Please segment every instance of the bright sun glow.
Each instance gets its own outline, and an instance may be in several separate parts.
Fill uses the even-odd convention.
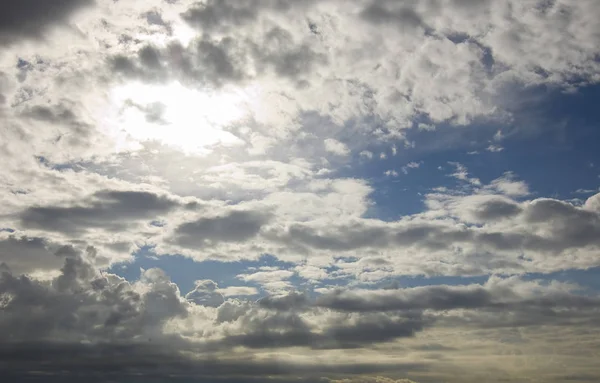
[[[199,91],[187,88],[176,82],[168,85],[151,85],[139,83],[132,83],[113,89],[111,96],[112,109],[110,123],[112,130],[125,135],[127,139],[138,142],[149,141],[158,141],[190,153],[206,153],[214,145],[235,145],[243,143],[240,139],[224,129],[229,125],[248,116],[251,112],[256,90],[252,88],[220,91],[210,90]]]

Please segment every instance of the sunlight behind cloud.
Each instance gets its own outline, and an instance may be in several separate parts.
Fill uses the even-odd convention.
[[[216,383],[525,383],[600,383],[600,150],[600,43],[600,0],[296,0],[26,0],[0,2],[0,370],[1,382],[88,383]]]
[[[187,153],[207,153],[213,145],[233,146],[243,143],[238,137],[226,130],[227,126],[250,115],[252,107],[252,98],[250,92],[242,89],[217,91],[213,90],[201,91],[187,88],[178,82],[162,86],[139,83],[132,83],[114,88],[110,96],[111,110],[111,128],[119,135],[125,135],[125,139],[136,142],[157,141],[177,148]]]

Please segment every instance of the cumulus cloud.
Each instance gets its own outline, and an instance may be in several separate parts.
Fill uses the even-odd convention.
[[[347,147],[342,143],[334,139],[329,138],[324,141],[325,147],[327,151],[337,155],[344,156],[349,154],[349,151]]]
[[[195,288],[184,296],[186,299],[199,305],[209,306],[214,307],[218,307],[224,302],[224,298],[218,290],[218,285],[214,281],[210,280],[199,280],[195,282]]]
[[[170,200],[166,197],[160,196],[149,192],[125,191],[114,191],[108,190],[98,192],[86,201],[84,205],[67,206],[61,207],[57,206],[49,207],[44,206],[27,208],[21,215],[20,220],[23,228],[32,228],[76,234],[82,231],[99,227],[113,231],[124,231],[126,222],[142,219],[152,219],[170,211],[178,205],[175,201]]]
[[[519,123],[514,109],[536,88],[570,94],[600,81],[598,6],[594,0],[518,1],[407,0],[303,1],[50,1],[28,0],[0,6],[0,160],[0,219],[0,334],[0,373],[13,381],[124,380],[133,376],[227,382],[292,381],[407,383],[411,381],[477,381],[531,376],[510,355],[544,356],[551,342],[556,358],[529,358],[538,380],[557,382],[575,378],[596,382],[600,372],[590,358],[597,353],[598,296],[595,290],[558,280],[555,273],[566,271],[561,280],[600,266],[600,193],[577,202],[539,191],[540,184],[506,170],[504,159],[520,135],[544,134],[548,128]],[[192,275],[193,289],[182,293],[173,281],[188,277],[142,266],[139,276],[118,277],[118,263],[139,261],[150,250],[160,264],[179,254],[195,260],[230,261],[231,276]],[[481,153],[469,157],[447,154],[457,136],[462,153]],[[439,166],[441,176],[426,173],[423,164]],[[403,287],[406,281],[427,286]]]
[[[71,247],[54,244],[42,238],[19,236],[5,232],[0,238],[0,259],[2,264],[6,266],[9,270],[17,274],[31,274],[48,273],[51,275],[53,271],[58,271],[64,262],[64,257],[69,255],[73,250]]]
[[[145,376],[151,371],[142,369],[146,363],[161,360],[159,369],[150,372],[154,375],[181,373],[186,377],[203,379],[221,373],[219,361],[206,370],[203,354],[231,350],[233,358],[221,361],[231,368],[240,367],[233,376],[272,374],[266,361],[246,361],[232,350],[240,348],[258,350],[304,348],[318,351],[355,349],[377,344],[391,344],[400,339],[413,339],[432,327],[456,329],[465,326],[493,329],[508,326],[536,326],[543,323],[549,326],[580,325],[595,320],[600,302],[597,297],[578,294],[578,286],[556,283],[548,286],[539,281],[492,277],[484,285],[438,286],[376,290],[341,290],[323,294],[314,299],[296,292],[265,297],[256,302],[225,299],[215,282],[208,280],[197,281],[195,289],[184,297],[161,269],[142,270],[138,282],[128,282],[112,274],[98,271],[89,260],[96,256],[93,248],[84,253],[73,251],[65,260],[59,275],[46,282],[38,281],[3,270],[0,279],[3,313],[0,319],[0,328],[11,335],[1,342],[3,349],[21,350],[10,358],[13,367],[1,366],[11,376],[27,378],[27,370],[36,369],[53,378],[63,369],[69,378],[89,362],[115,370],[121,361],[129,366],[129,371]],[[344,374],[388,370],[388,365],[374,360],[366,364],[357,363],[352,371],[343,365],[278,361],[283,380],[290,374],[305,376],[310,369],[324,374]],[[36,360],[34,350],[52,350],[57,359],[47,358],[54,363],[42,366]],[[419,372],[419,363],[407,361],[394,370]],[[277,270],[249,275],[247,279],[268,280]],[[128,355],[111,363],[97,353],[110,356]],[[104,372],[101,377],[123,377],[120,373]],[[176,351],[184,351],[200,357],[190,358]],[[78,354],[68,362],[63,356]]]

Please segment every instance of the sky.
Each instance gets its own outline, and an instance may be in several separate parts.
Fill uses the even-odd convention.
[[[600,382],[600,136],[600,4],[595,0],[145,0],[25,0],[0,2],[0,375],[12,382],[395,383]]]

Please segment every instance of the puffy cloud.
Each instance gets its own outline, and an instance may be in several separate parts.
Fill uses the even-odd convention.
[[[18,275],[23,274],[33,274],[39,276],[49,275],[51,276],[53,272],[58,271],[64,262],[64,257],[68,256],[75,250],[71,247],[54,244],[42,238],[29,238],[25,236],[19,236],[5,232],[0,238],[0,263],[4,264],[10,271]]]
[[[91,365],[114,372],[98,372],[100,378],[121,378],[119,367],[124,362],[130,372],[144,375],[143,366],[161,360],[152,376],[167,376],[185,368],[185,377],[203,379],[219,375],[241,378],[248,375],[262,376],[274,373],[270,359],[246,360],[234,350],[241,348],[257,350],[308,349],[323,353],[359,348],[367,350],[369,345],[395,344],[400,338],[416,342],[421,335],[431,331],[453,331],[467,325],[471,328],[503,329],[507,326],[537,326],[542,323],[548,326],[581,325],[595,320],[600,302],[595,296],[579,295],[577,286],[555,283],[549,285],[536,281],[527,282],[518,278],[490,278],[485,285],[441,286],[378,290],[347,290],[324,294],[314,299],[298,293],[264,297],[256,303],[222,299],[217,284],[209,280],[198,281],[194,290],[184,298],[175,284],[159,269],[142,270],[139,281],[131,283],[111,274],[99,272],[89,261],[96,256],[94,248],[85,254],[73,251],[66,259],[59,275],[46,283],[3,270],[0,278],[1,304],[0,329],[11,336],[0,342],[2,350],[12,349],[11,367],[0,365],[8,376],[27,378],[30,370],[43,371],[48,380],[56,376],[69,379]],[[288,373],[306,377],[310,370],[322,374],[354,374],[393,371],[398,374],[421,371],[419,363],[408,359],[401,363],[387,363],[366,356],[369,362],[356,362],[351,370],[348,364],[323,364],[303,361],[299,353],[297,359],[273,361],[280,368],[276,374],[287,380]],[[54,350],[45,365],[41,366],[34,350]],[[213,357],[226,350],[234,354],[215,363]],[[77,358],[65,358],[75,352]],[[208,369],[205,361],[213,360]],[[110,361],[98,355],[111,356]]]
[[[598,299],[594,292],[556,281],[530,281],[528,277],[492,277],[484,284],[400,288],[396,277],[546,273],[599,266],[600,193],[578,203],[557,197],[543,199],[511,172],[489,182],[490,174],[473,175],[462,162],[450,162],[452,186],[421,190],[425,209],[387,222],[374,216],[383,171],[390,177],[419,168],[421,158],[410,157],[422,142],[412,142],[412,132],[435,141],[459,124],[471,133],[492,119],[495,129],[476,146],[504,156],[514,132],[495,124],[514,123],[511,104],[522,102],[520,90],[539,86],[571,91],[599,81],[597,21],[600,9],[593,0],[521,1],[273,1],[269,0],[181,2],[37,1],[0,5],[0,120],[0,189],[2,194],[0,244],[0,334],[0,372],[10,380],[56,379],[118,380],[137,375],[205,381],[365,381],[402,383],[405,376],[418,381],[490,381],[489,371],[509,371],[514,376],[531,376],[508,355],[546,355],[550,348],[558,353],[552,358],[530,358],[538,380],[563,381],[575,376],[595,382],[599,373],[588,356],[597,354]],[[105,270],[143,247],[161,257],[179,253],[197,260],[256,260],[268,253],[281,263],[236,272],[237,282],[201,280],[184,296],[163,270],[142,270],[138,281],[127,281]],[[379,153],[386,167],[373,170],[371,160]],[[570,353],[588,353],[575,360]],[[515,130],[533,127],[516,123]]]
[[[186,299],[199,305],[214,307],[217,307],[224,303],[224,298],[218,290],[218,285],[214,281],[210,280],[199,280],[195,282],[195,288],[184,296]]]
[[[126,339],[132,340],[137,336],[158,336],[164,320],[170,317],[184,314],[177,288],[158,272],[148,271],[144,274],[143,289],[136,291],[136,287],[114,275],[103,276],[90,262],[89,257],[93,255],[93,249],[89,249],[87,258],[77,253],[70,257],[66,258],[60,274],[47,283],[33,280],[26,276],[17,276],[3,270],[0,290],[7,301],[4,305],[1,325],[4,331],[11,334],[5,342],[51,341],[72,342]]]
[[[325,147],[327,151],[337,155],[344,156],[349,154],[349,149],[342,143],[334,139],[329,138],[324,141]]]

